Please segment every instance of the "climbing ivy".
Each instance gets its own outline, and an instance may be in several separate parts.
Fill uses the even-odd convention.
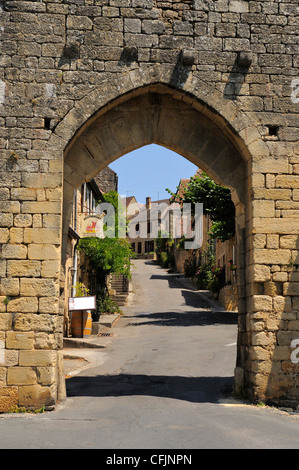
[[[130,269],[131,265],[130,258],[132,258],[133,252],[130,244],[126,239],[106,238],[89,237],[80,239],[78,250],[83,250],[89,259],[91,264],[96,270],[100,270],[105,276],[114,273],[122,274],[129,278],[130,278]]]
[[[108,275],[113,273],[122,274],[129,279],[131,276],[131,260],[134,256],[134,252],[129,242],[124,238],[118,238],[118,219],[125,216],[119,203],[119,197],[118,193],[114,191],[111,191],[104,195],[105,201],[113,205],[115,210],[115,218],[114,222],[116,227],[115,232],[115,237],[112,238],[108,229],[104,238],[90,237],[81,238],[78,245],[78,250],[83,251],[88,258],[92,267],[97,271],[97,277],[103,292],[107,291],[106,280]]]

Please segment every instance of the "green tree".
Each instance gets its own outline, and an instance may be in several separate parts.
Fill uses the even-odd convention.
[[[87,237],[80,239],[79,246],[79,250],[83,250],[94,268],[102,272],[104,276],[114,273],[122,274],[129,278],[130,278],[130,268],[131,264],[130,259],[133,253],[131,246],[126,239],[108,238]]]
[[[168,235],[170,234],[163,233],[159,231],[154,241],[155,243],[155,252],[157,256],[157,260],[162,266],[163,267],[168,267],[168,265],[172,260],[171,253],[171,249],[173,245],[173,239]]]
[[[114,210],[114,213],[108,213],[106,216],[106,221],[104,229],[106,229],[105,236],[113,238],[118,238],[122,230],[126,231],[127,227],[126,220],[126,211],[124,206],[121,201],[119,194],[115,191],[112,190],[104,194],[105,202],[111,204]]]
[[[185,190],[183,196],[178,196],[167,188],[167,191],[172,195],[172,200],[182,203],[189,203],[193,204],[198,203],[202,203],[204,213],[210,216],[212,223],[210,234],[211,238],[215,238],[224,241],[229,239],[235,235],[235,208],[231,198],[231,192],[229,188],[216,184],[207,174],[203,173],[201,175],[192,177]]]

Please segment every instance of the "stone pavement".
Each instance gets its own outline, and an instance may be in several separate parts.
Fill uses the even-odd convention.
[[[84,370],[102,363],[105,353],[105,349],[110,345],[113,340],[113,327],[122,316],[118,314],[114,314],[110,315],[105,315],[101,316],[98,327],[92,329],[97,333],[83,338],[64,338],[64,363],[65,377],[70,378]],[[190,279],[182,277],[179,273],[175,277],[184,287],[194,291],[201,297],[210,304],[212,311],[225,311],[224,307],[220,305],[217,301],[213,299],[209,291],[197,291]],[[130,302],[127,303],[132,302],[132,297],[129,298]]]
[[[102,315],[96,329],[96,334],[93,334],[84,338],[64,338],[64,347],[63,351],[64,361],[64,367],[65,377],[69,378],[80,373],[83,370],[101,363],[103,359],[103,350],[112,342],[113,333],[110,331],[120,318],[122,316],[118,314],[111,315]]]

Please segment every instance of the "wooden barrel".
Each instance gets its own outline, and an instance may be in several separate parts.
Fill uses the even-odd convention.
[[[71,325],[71,329],[72,337],[78,338],[82,338],[91,335],[92,323],[92,319],[91,312],[89,311],[73,311],[72,314]]]

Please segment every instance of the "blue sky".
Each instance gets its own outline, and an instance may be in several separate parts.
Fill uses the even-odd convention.
[[[110,164],[109,167],[117,173],[118,177],[118,191],[120,195],[128,197],[135,196],[138,202],[145,203],[146,197],[149,196],[154,200],[169,198],[170,196],[166,189],[167,188],[175,192],[181,178],[189,178],[195,174],[197,167],[189,161],[180,155],[156,144],[152,144],[141,148],[127,154]]]

